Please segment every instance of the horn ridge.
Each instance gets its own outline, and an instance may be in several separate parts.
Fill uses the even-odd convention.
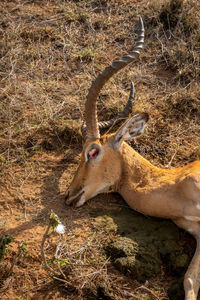
[[[134,99],[134,93],[135,91],[133,82],[131,80],[131,88],[129,97],[127,102],[123,111],[121,112],[115,117],[107,121],[98,122],[99,129],[104,129],[109,127],[114,124],[113,123],[117,122],[121,119],[123,119],[127,118],[129,114],[130,114],[132,110],[132,106]]]
[[[115,61],[110,65],[105,68],[103,72],[100,73],[94,81],[93,81],[88,93],[87,98],[85,105],[85,120],[86,126],[87,138],[92,140],[101,138],[100,137],[97,114],[97,98],[102,88],[107,81],[115,74],[120,70],[130,63],[136,58],[138,57],[140,52],[143,47],[144,41],[144,27],[143,22],[141,17],[139,17],[138,26],[139,27],[138,32],[138,36],[135,47],[127,54],[120,59]]]
[[[113,125],[113,123],[118,122],[119,120],[127,118],[130,113],[131,113],[132,109],[132,105],[134,100],[134,96],[135,90],[133,82],[131,80],[131,88],[129,97],[127,102],[123,111],[121,112],[115,117],[111,119],[106,121],[102,121],[98,122],[98,128],[100,129],[104,129],[109,127]],[[85,140],[87,135],[86,130],[86,125],[83,121],[81,128],[81,131],[83,139]]]

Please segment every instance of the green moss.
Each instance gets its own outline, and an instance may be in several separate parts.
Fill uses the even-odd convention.
[[[139,281],[143,282],[148,279],[151,278],[156,275],[160,272],[161,262],[161,260],[159,264],[156,258],[155,260],[154,257],[149,255],[150,256],[141,255],[138,259],[134,256],[122,257],[115,260],[114,263],[117,269],[124,273],[124,274],[136,279]]]
[[[99,286],[97,290],[97,297],[98,299],[113,300],[117,300],[118,298],[113,293],[113,291],[109,284],[106,284],[104,283],[100,285]]]
[[[113,259],[121,257],[134,256],[138,253],[138,244],[131,239],[130,238],[122,237],[117,237],[109,242],[107,246],[105,248],[107,254]]]
[[[177,226],[170,221],[156,218],[146,217],[127,208],[125,208],[120,210],[106,211],[106,216],[104,210],[93,211],[93,215],[97,215],[93,224],[97,224],[97,228],[103,229],[107,232],[116,232],[121,236],[116,236],[109,241],[105,248],[106,253],[111,259],[116,268],[125,274],[130,276],[140,281],[143,281],[154,276],[160,272],[162,264],[165,264],[169,270],[179,275],[184,273],[190,259],[188,255],[184,251],[183,247],[180,249],[178,241],[180,240],[180,231]]]
[[[116,268],[123,272],[125,275],[129,275],[134,278],[140,281],[145,281],[145,280],[154,276],[160,272],[161,262],[160,256],[156,248],[150,245],[146,247],[139,248],[138,243],[129,238],[123,237],[118,237],[109,242],[109,243],[105,248],[106,252],[112,259]]]
[[[190,260],[188,255],[186,253],[182,253],[182,251],[175,251],[170,254],[169,261],[170,266],[172,271],[177,274],[179,275],[183,273],[186,268],[188,267],[189,263]]]
[[[104,231],[108,233],[115,232],[117,231],[117,226],[112,218],[106,215],[102,216],[100,216],[96,217],[93,223],[94,226],[98,228],[102,228]]]

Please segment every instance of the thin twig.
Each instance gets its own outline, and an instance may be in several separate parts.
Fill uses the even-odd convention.
[[[171,167],[172,162],[177,153],[178,149],[179,148],[177,148],[171,158],[169,162],[165,167],[167,168]]]
[[[44,265],[47,271],[48,271],[54,275],[60,276],[60,273],[57,272],[47,264],[46,258],[45,255],[44,246],[46,239],[50,236],[48,235],[49,231],[49,230],[51,226],[51,224],[50,221],[43,236],[43,238],[41,244],[41,253],[42,259],[44,263]]]
[[[53,279],[55,279],[62,282],[66,283],[70,283],[66,280],[55,276],[53,276]]]
[[[2,292],[6,290],[9,286],[13,278],[13,276],[10,276],[7,278],[6,279],[3,283],[3,287],[0,288],[0,292]]]
[[[23,251],[22,247],[24,243],[24,241],[20,242],[18,244],[18,250],[17,254],[16,254],[11,266],[8,272],[8,277],[11,276],[12,273],[15,265],[17,264],[19,258],[20,258]]]

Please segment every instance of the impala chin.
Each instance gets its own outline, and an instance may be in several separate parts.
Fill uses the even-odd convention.
[[[84,192],[78,200],[77,202],[76,200],[75,207],[81,207],[86,201]]]
[[[66,199],[66,204],[70,206],[76,207],[80,207],[86,202],[90,199],[95,197],[97,195],[101,193],[109,191],[109,189],[111,185],[107,185],[100,188],[101,189],[96,189],[96,190],[92,192],[89,188],[89,191],[86,186],[85,189],[82,189],[73,196],[70,196],[70,192],[69,190],[67,191],[65,199]]]
[[[109,188],[106,187],[102,188],[96,191],[91,194],[92,193],[87,193],[87,188],[86,191],[81,193],[77,199],[74,199],[73,204],[74,207],[81,207],[84,203],[90,199],[94,198],[95,196],[99,194],[107,191],[108,189]]]

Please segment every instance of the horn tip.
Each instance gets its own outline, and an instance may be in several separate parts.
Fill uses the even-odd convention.
[[[140,15],[139,17],[138,23],[139,25],[139,30],[144,30],[144,26],[142,17]]]

